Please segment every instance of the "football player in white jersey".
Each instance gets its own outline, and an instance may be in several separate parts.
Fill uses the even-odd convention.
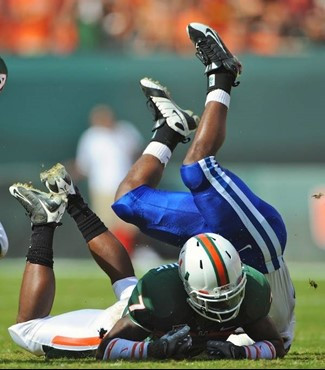
[[[11,195],[17,199],[27,212],[30,218],[32,230],[20,292],[18,313],[16,323],[8,329],[13,340],[24,349],[36,355],[44,355],[50,358],[63,356],[78,357],[93,356],[103,336],[115,323],[121,316],[130,295],[137,281],[130,258],[126,250],[96,215],[91,211],[62,165],[58,164],[51,169],[42,173],[41,178],[48,188],[50,193],[40,191],[27,184],[17,183],[9,187]],[[53,266],[53,240],[55,229],[61,225],[60,221],[65,210],[70,214],[82,234],[91,254],[98,265],[108,276],[117,299],[116,303],[106,309],[87,309],[70,312],[55,316],[51,316],[51,311],[55,295],[55,278]]]

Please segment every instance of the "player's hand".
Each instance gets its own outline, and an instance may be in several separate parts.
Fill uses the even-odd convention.
[[[212,340],[207,342],[207,353],[210,358],[215,359],[242,359],[246,358],[246,353],[244,348],[240,346],[234,345],[232,342],[228,341],[214,341]]]
[[[190,349],[192,344],[192,339],[189,333],[190,328],[187,324],[181,328],[170,331],[159,339],[152,342],[148,345],[148,357],[159,359],[173,358],[181,359],[179,358],[184,358]]]

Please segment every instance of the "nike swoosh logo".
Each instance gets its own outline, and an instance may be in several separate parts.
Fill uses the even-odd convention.
[[[33,204],[29,201],[29,200],[24,197],[15,189],[14,190],[14,196],[19,198],[28,203],[31,205]]]
[[[248,245],[243,248],[237,251],[239,252],[239,253],[247,249],[251,249],[254,248],[250,245]]]
[[[183,119],[177,111],[173,109],[172,114],[177,115],[180,119],[182,123],[183,121]]]

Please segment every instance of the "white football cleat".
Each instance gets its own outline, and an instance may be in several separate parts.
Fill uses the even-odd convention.
[[[34,188],[28,184],[17,183],[10,186],[9,190],[12,196],[13,196],[20,202],[27,212],[27,213],[30,218],[33,225],[47,224],[53,222],[59,223],[65,211],[67,202],[66,201],[66,197],[58,194],[52,194],[46,193]]]
[[[148,100],[147,104],[153,115],[153,118],[156,122],[152,131],[156,130],[166,122],[169,127],[181,135],[186,139],[190,134],[196,130],[199,122],[199,117],[189,110],[184,110],[177,105],[172,99],[166,87],[162,86],[160,83],[149,78],[144,78],[140,80],[141,88]]]
[[[44,171],[40,174],[40,178],[42,182],[43,182],[50,192],[54,194],[58,194],[67,196],[70,194],[76,194],[76,190],[73,184],[71,177],[62,164],[58,163],[48,170]]]

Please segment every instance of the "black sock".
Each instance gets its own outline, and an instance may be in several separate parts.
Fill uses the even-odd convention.
[[[53,258],[53,242],[54,232],[56,228],[59,224],[54,222],[46,224],[40,225],[32,225],[31,244],[28,251],[25,259],[31,263],[43,265],[52,268],[54,263]]]
[[[89,208],[87,203],[85,203],[82,197],[77,190],[77,194],[68,196],[68,204],[67,211],[70,215],[75,221],[79,229],[87,243],[92,239],[97,236],[108,230],[107,228],[97,215]]]
[[[151,140],[152,141],[156,141],[166,145],[173,152],[176,147],[178,143],[184,140],[184,136],[180,134],[174,130],[169,127],[166,122],[156,130]]]
[[[230,94],[235,78],[233,74],[228,71],[224,66],[223,66],[214,71],[208,73],[207,80],[207,93],[214,90],[219,89],[223,90]]]

